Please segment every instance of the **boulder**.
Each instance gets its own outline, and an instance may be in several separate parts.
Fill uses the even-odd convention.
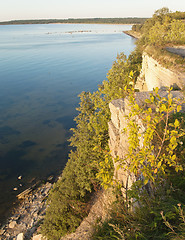
[[[0,235],[3,235],[5,231],[4,229],[0,229]]]
[[[9,224],[9,228],[13,229],[16,225],[17,224],[16,221],[11,221]]]
[[[17,236],[16,240],[24,240],[24,234],[23,233],[19,233]]]
[[[44,240],[45,239],[46,240],[46,238],[43,237],[42,234],[37,235],[33,236],[32,240]]]

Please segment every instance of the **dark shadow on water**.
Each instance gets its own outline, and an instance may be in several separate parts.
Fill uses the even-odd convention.
[[[30,140],[25,140],[27,141],[23,141],[19,146],[21,148],[27,148],[37,145],[37,143]]]
[[[4,127],[0,127],[0,142],[3,144],[5,144],[9,142],[10,141],[6,138],[13,135],[19,135],[20,133],[20,132],[8,126],[2,126]]]
[[[70,128],[74,128],[76,125],[74,119],[73,121],[74,116],[65,116],[63,117],[57,118],[56,120],[57,122],[62,124],[65,129],[69,130]]]
[[[40,148],[39,151],[40,152],[44,152],[46,150],[44,148]]]
[[[13,149],[9,151],[2,157],[0,157],[1,168],[0,169],[0,175],[5,175],[8,177],[16,176],[22,172],[27,170],[31,167],[33,167],[34,163],[33,161],[29,160],[22,159],[22,158],[27,152],[24,150],[17,149]]]
[[[51,128],[54,128],[56,124],[56,123],[51,120],[47,119],[48,120],[44,120],[42,123],[42,124],[47,126]]]

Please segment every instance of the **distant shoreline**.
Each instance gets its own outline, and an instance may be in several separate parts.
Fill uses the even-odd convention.
[[[53,24],[53,25],[57,24],[55,25],[62,24],[60,25],[66,24],[70,24],[68,25],[73,24],[83,25],[85,24],[92,25],[90,24],[103,25],[123,25],[127,26],[129,25],[133,25],[133,23],[124,24],[122,23],[26,23],[22,24],[24,23],[20,24],[22,23],[16,24],[1,24],[0,22],[0,26],[20,25],[40,25],[38,24],[43,25],[48,25]]]
[[[138,18],[134,17],[136,18],[95,18],[77,19],[52,19],[26,20],[18,20],[4,21],[0,22],[0,25],[14,25],[33,24],[112,24],[116,25],[118,24],[125,25],[140,24],[144,23],[145,20],[147,20],[147,18]]]

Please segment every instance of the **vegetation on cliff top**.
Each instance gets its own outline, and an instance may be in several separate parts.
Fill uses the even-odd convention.
[[[163,8],[158,10],[154,13],[152,18],[148,19],[142,24],[137,25],[133,25],[132,30],[138,32],[142,34],[142,41],[141,39],[142,44],[150,45],[166,45],[167,43],[171,43],[175,44],[184,43],[185,40],[184,31],[185,12],[177,12],[173,13],[167,8]]]
[[[165,67],[172,68],[176,70],[185,71],[185,66],[183,57],[177,55],[169,52],[166,49],[166,47],[173,46],[185,45],[185,12],[176,12],[174,13],[170,12],[168,8],[163,8],[158,10],[154,13],[153,17],[145,21],[144,24],[137,25],[133,25],[132,30],[137,32],[142,35],[138,41],[138,46],[144,51],[145,51],[159,62]]]

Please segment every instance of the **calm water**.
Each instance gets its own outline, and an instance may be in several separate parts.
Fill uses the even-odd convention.
[[[127,56],[134,48],[134,40],[121,32],[128,29],[132,26],[116,25],[99,25],[57,24],[50,24],[48,25],[32,25],[0,26],[0,215],[2,219],[6,211],[11,205],[15,198],[15,196],[29,186],[33,178],[42,179],[52,174],[56,174],[61,172],[67,160],[68,147],[67,139],[69,136],[69,129],[74,126],[73,118],[77,113],[75,109],[78,105],[79,100],[77,96],[81,91],[92,91],[97,89],[97,85],[101,83],[106,77],[106,75],[116,57],[117,53],[124,51]],[[22,175],[22,179],[18,180],[18,175]],[[12,190],[15,188],[19,189],[16,191]]]

